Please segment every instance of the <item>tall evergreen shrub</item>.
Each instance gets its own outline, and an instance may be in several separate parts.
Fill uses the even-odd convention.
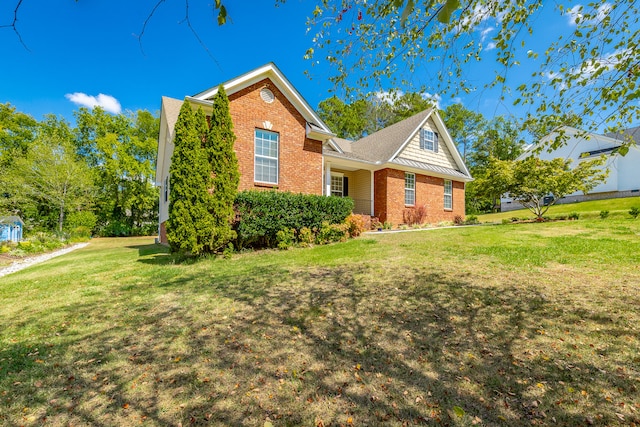
[[[199,111],[195,116],[189,103],[183,102],[175,127],[174,149],[170,170],[170,184],[171,188],[169,204],[169,218],[167,222],[167,238],[172,251],[197,255],[202,253],[205,249],[205,237],[210,231],[207,198],[210,179],[210,169],[207,159],[207,153],[202,147],[204,135],[206,135],[206,121],[203,129],[202,122],[204,115]]]
[[[209,191],[207,199],[207,207],[212,223],[211,233],[207,244],[209,251],[216,251],[223,247],[236,238],[236,232],[231,228],[234,217],[234,201],[238,192],[239,176],[239,169],[234,147],[236,137],[233,131],[233,125],[229,110],[229,101],[222,84],[213,100],[213,106],[208,135],[203,145],[211,169]]]

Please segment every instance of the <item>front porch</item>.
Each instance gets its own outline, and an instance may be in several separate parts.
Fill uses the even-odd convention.
[[[374,186],[373,171],[359,168],[355,165],[351,165],[346,162],[325,162],[323,174],[323,194],[341,197],[349,197],[353,199],[354,203],[354,208],[353,213],[374,216]]]

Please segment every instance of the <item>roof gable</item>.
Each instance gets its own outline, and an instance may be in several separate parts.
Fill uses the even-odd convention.
[[[228,96],[267,78],[275,85],[310,125],[311,130],[315,130],[328,135],[334,135],[328,127],[278,68],[275,64],[271,62],[242,75],[232,79],[222,84]],[[218,86],[215,86],[186,99],[193,102],[200,103],[209,104],[214,96],[218,91]]]
[[[470,178],[471,176],[441,118],[435,109],[427,109],[408,118],[378,131],[351,144],[353,153],[370,162],[383,163],[397,162],[403,152],[418,134],[420,129],[430,120],[440,136],[439,142],[450,156],[451,161],[442,165],[449,170],[457,169],[461,175]],[[427,164],[422,161],[415,164]],[[404,159],[413,161],[418,159]]]

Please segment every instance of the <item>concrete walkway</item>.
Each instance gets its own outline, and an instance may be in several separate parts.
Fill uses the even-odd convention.
[[[90,243],[80,243],[68,247],[32,257],[28,257],[14,262],[9,266],[4,268],[0,268],[0,277],[16,272],[31,266],[61,255],[65,254],[77,249],[87,246]]]

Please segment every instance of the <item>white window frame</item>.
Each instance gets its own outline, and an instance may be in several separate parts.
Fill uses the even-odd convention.
[[[279,180],[279,135],[278,133],[262,129],[256,128],[254,132],[254,182],[268,184],[277,185]],[[275,181],[271,181],[263,179],[259,179],[257,170],[258,166],[258,160],[275,161],[276,171]],[[276,155],[275,157],[257,153],[257,145],[259,140],[266,141],[276,144]],[[276,139],[274,141],[270,139],[266,139],[258,136],[258,133],[263,133],[269,135],[275,135]],[[261,176],[260,178],[265,178]]]
[[[424,142],[424,149],[432,151],[434,151],[435,137],[435,132],[429,129],[422,129]]]
[[[335,172],[331,172],[330,183],[330,196],[344,197],[344,174]],[[334,182],[337,183],[339,182],[339,189],[334,186]],[[335,177],[335,182],[334,180]]]
[[[416,178],[414,173],[405,172],[405,206],[415,206],[415,190]]]
[[[445,210],[453,210],[453,190],[452,181],[450,180],[444,180],[444,199],[443,201]]]

